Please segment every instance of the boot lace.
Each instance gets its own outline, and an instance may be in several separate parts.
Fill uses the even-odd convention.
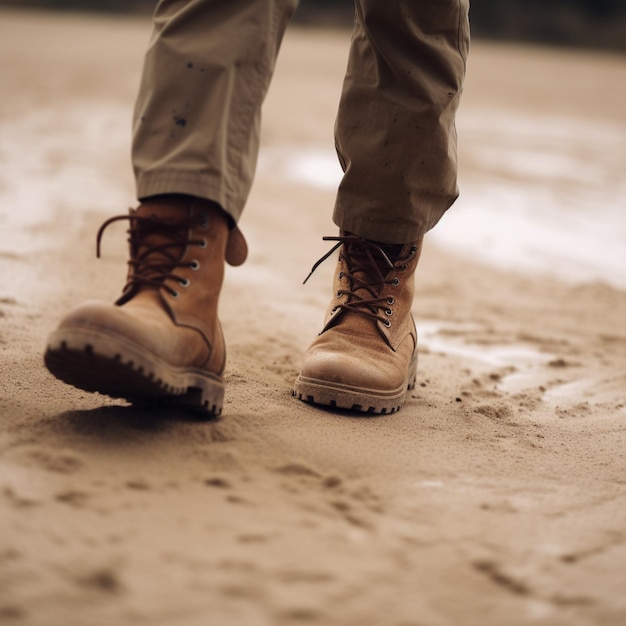
[[[415,255],[418,246],[412,246],[408,256],[392,261],[384,250],[374,242],[352,235],[324,236],[323,241],[336,241],[335,245],[314,264],[303,284],[307,282],[316,269],[341,246],[340,257],[346,269],[340,273],[340,278],[346,278],[348,285],[337,292],[337,298],[348,296],[345,302],[337,304],[331,313],[335,314],[341,310],[346,310],[382,323],[388,327],[392,326],[389,317],[394,313],[391,307],[395,301],[393,297],[383,293],[387,285],[397,286],[401,283],[396,273],[407,270],[407,261]]]
[[[198,224],[199,217],[190,217],[174,221],[161,219],[154,216],[118,215],[107,219],[99,228],[96,239],[96,255],[100,257],[102,236],[107,227],[115,222],[129,220],[129,227],[127,231],[130,254],[128,280],[122,292],[129,298],[142,287],[164,288],[174,297],[178,297],[178,292],[164,282],[169,279],[177,280],[181,285],[187,285],[187,279],[177,274],[174,270],[181,268],[199,269],[198,260],[181,261],[182,254],[189,244],[205,248],[208,242],[204,239],[189,239],[189,231],[191,227]]]

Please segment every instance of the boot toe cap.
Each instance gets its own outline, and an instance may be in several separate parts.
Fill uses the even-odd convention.
[[[344,352],[321,350],[311,352],[306,358],[301,370],[300,378],[341,387],[377,392],[394,391],[403,384],[407,373],[399,371],[394,365],[384,361],[366,357],[362,354],[352,354]]]

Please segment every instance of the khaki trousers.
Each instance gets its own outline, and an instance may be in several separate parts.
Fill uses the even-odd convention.
[[[403,243],[417,239],[433,227],[458,196],[457,181],[455,114],[460,98],[469,43],[468,0],[355,0],[355,20],[348,64],[335,127],[336,148],[344,174],[338,190],[333,218],[339,228],[367,238],[387,243]],[[134,115],[132,155],[139,199],[163,193],[182,193],[217,201],[237,222],[243,210],[253,180],[259,146],[260,114],[285,28],[297,5],[297,0],[160,0],[155,10],[153,35],[146,56]]]

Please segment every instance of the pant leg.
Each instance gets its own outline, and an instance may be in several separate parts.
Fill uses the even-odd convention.
[[[402,243],[415,240],[432,228],[457,197],[455,115],[461,94],[469,43],[468,0],[355,0],[356,16],[348,65],[335,128],[336,147],[344,173],[338,192],[334,214],[334,222],[343,229],[367,238],[388,243]]]
[[[139,199],[165,193],[183,193],[216,201],[237,221],[244,207],[255,171],[258,150],[261,105],[269,85],[284,30],[297,5],[297,0],[160,0],[155,8],[153,33],[145,59],[140,88],[134,111],[132,157]]]

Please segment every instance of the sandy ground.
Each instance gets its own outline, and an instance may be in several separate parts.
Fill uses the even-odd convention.
[[[322,266],[305,287],[300,284],[313,262],[328,249],[320,236],[335,233],[330,220],[333,192],[260,173],[242,224],[252,251],[247,265],[229,271],[221,307],[230,352],[224,417],[202,424],[183,413],[141,411],[64,386],[44,370],[41,354],[46,335],[67,308],[89,297],[114,299],[125,273],[124,227],[107,233],[103,258],[96,262],[94,236],[100,221],[134,203],[128,155],[129,118],[149,28],[147,21],[2,12],[0,19],[1,126],[0,153],[0,623],[57,626],[114,624],[424,626],[475,624],[623,625],[626,621],[626,326],[626,293],[606,281],[563,281],[545,273],[507,270],[428,244],[419,271],[414,310],[423,339],[418,384],[402,412],[381,418],[329,412],[292,400],[289,392],[302,352],[318,329],[326,303],[332,262]],[[465,114],[498,111],[567,117],[584,122],[623,122],[626,82],[623,57],[476,44],[473,50],[464,105]],[[332,126],[348,41],[345,33],[291,30],[265,108],[264,147],[332,146]],[[468,144],[461,151],[463,177],[476,186],[482,175]]]

